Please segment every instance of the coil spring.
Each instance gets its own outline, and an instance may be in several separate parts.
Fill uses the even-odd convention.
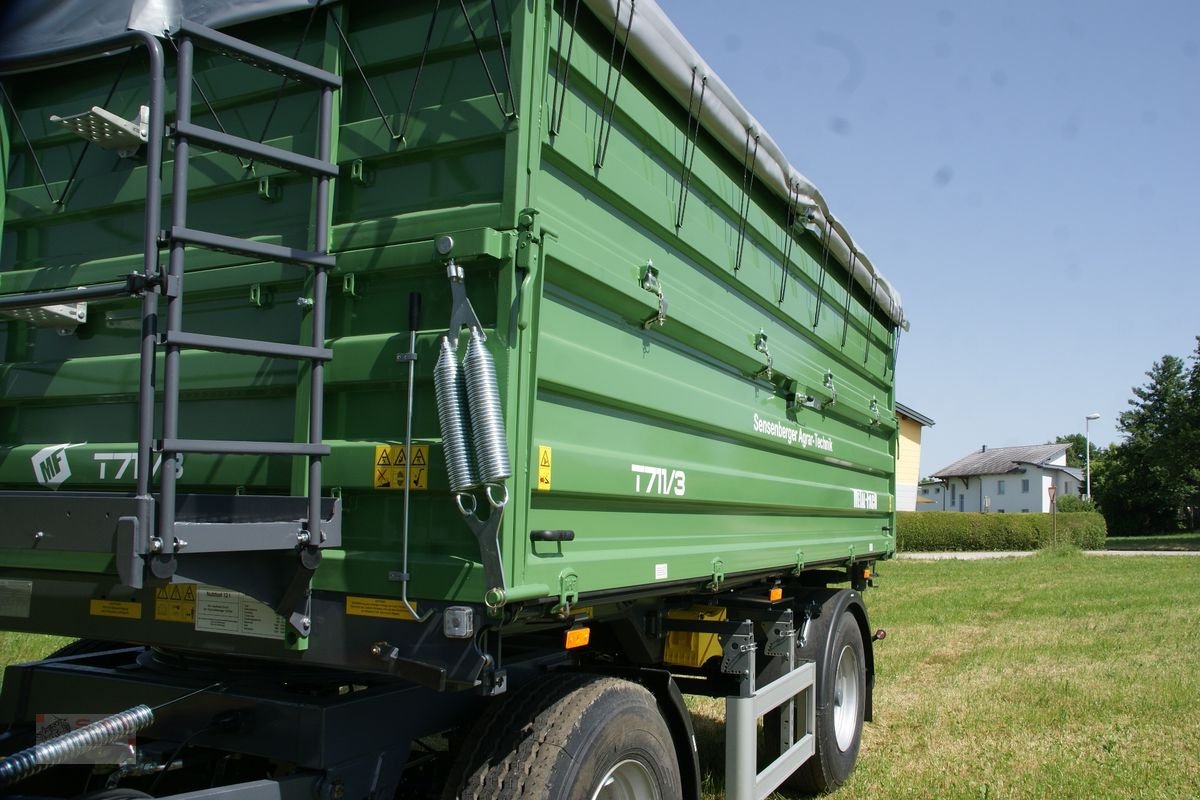
[[[145,705],[140,705],[41,743],[0,760],[0,786],[7,786],[39,772],[51,766],[69,761],[99,747],[127,737],[151,724],[154,719],[153,710]]]
[[[451,490],[456,493],[465,493],[479,485],[471,458],[465,426],[466,409],[463,402],[463,385],[462,371],[456,362],[456,354],[447,337],[443,336],[440,341],[440,352],[434,368],[434,388],[447,471]]]
[[[471,421],[475,454],[481,481],[485,484],[500,484],[512,475],[509,458],[502,411],[494,364],[479,330],[472,327],[463,363],[467,394],[471,411]]]

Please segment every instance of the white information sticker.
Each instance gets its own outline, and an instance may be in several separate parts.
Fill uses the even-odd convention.
[[[853,489],[853,506],[855,509],[878,510],[878,493],[858,489]]]
[[[199,631],[223,633],[231,635],[273,639],[283,639],[286,631],[285,621],[275,613],[271,607],[241,593],[217,587],[199,586],[196,592],[195,619],[195,630]]]
[[[655,564],[655,580],[664,580],[668,578],[668,565],[665,563]]]
[[[8,617],[29,618],[33,585],[33,581],[4,579],[0,581],[0,616]]]

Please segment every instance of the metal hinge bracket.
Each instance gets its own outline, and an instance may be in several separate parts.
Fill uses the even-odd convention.
[[[718,557],[713,559],[711,563],[712,569],[710,582],[706,584],[706,588],[711,591],[718,591],[725,580],[725,570],[723,560]]]
[[[665,297],[658,269],[654,266],[652,261],[648,260],[641,273],[640,282],[641,288],[656,295],[657,299],[657,312],[642,322],[642,328],[647,330],[656,324],[661,327],[667,319],[668,302]]]
[[[552,610],[552,614],[564,618],[570,614],[571,607],[579,602],[579,578],[575,570],[569,568],[561,571],[558,576],[559,588],[559,595],[558,602]]]
[[[769,350],[768,343],[768,338],[764,330],[761,329],[755,336],[754,345],[756,351],[764,355],[766,359],[766,365],[754,374],[754,378],[760,378],[765,377],[769,382],[773,377],[773,357]]]

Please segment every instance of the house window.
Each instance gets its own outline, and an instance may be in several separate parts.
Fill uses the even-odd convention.
[[[956,484],[951,484],[951,488],[950,499],[952,505],[956,502]]]
[[[1029,513],[1029,509],[1027,508],[1023,508],[1022,510],[1021,508],[1021,513]]]
[[[1029,479],[1022,479],[1021,486],[1021,490],[1023,494],[1028,494],[1030,490],[1030,483]]]
[[[1005,510],[1003,509],[998,509],[998,512],[996,513],[1005,513]]]
[[[997,484],[998,488],[997,495],[1004,495],[1006,487],[1006,480],[998,480]]]

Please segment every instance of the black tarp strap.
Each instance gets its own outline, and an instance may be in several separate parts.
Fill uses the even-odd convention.
[[[782,305],[785,300],[788,280],[790,276],[791,256],[795,239],[792,227],[798,222],[797,213],[799,194],[799,187],[793,183],[789,182],[788,193],[788,201],[785,214],[785,222],[783,227],[785,239],[783,252],[781,282],[778,304]]]
[[[60,208],[64,207],[67,196],[76,178],[83,161],[92,144],[91,140],[85,140],[84,146],[74,163],[69,177],[59,197],[55,198],[43,167],[23,126],[14,104],[1,83],[0,90],[23,138],[51,202]],[[109,105],[131,60],[135,48],[130,47],[127,53],[127,57],[121,64],[118,73],[101,106],[105,109]],[[5,189],[1,186],[0,191]]]
[[[0,82],[0,91],[23,139],[26,143],[30,156],[38,172],[49,199],[52,203],[57,204],[48,180],[31,140],[25,130],[15,107],[2,82]],[[7,174],[12,174],[11,165]]]
[[[260,144],[264,142],[287,85],[291,78],[284,76],[277,90],[271,107],[257,140]],[[297,60],[306,41],[313,22],[319,9],[322,7],[322,3],[318,0],[309,13],[299,41],[292,56],[292,60]],[[253,168],[255,162],[251,160],[243,167],[248,170]]]
[[[336,15],[331,15],[330,18],[339,37],[357,72],[362,80],[367,93],[390,137],[394,141],[403,139],[403,135],[394,130],[388,117],[383,108]],[[432,20],[436,20],[437,8],[436,5],[431,22],[432,31]],[[421,66],[423,66],[425,50],[422,54]],[[416,81],[414,81],[413,91],[415,92]],[[417,74],[419,80],[420,67]],[[427,39],[426,50],[429,45]]]
[[[871,299],[868,316],[868,322],[864,352],[864,365],[868,362],[870,353],[874,314],[876,305],[876,292],[878,284],[878,273],[873,275],[871,290]]]
[[[818,325],[824,297],[824,290],[828,269],[832,221],[826,220],[826,225],[823,237],[822,250],[822,260],[818,282],[817,293],[812,326],[816,329]]]
[[[698,103],[696,88],[698,68],[693,66],[688,108],[688,120],[683,152],[680,193],[677,209],[676,230],[680,229],[683,225],[696,150],[696,144],[701,125],[701,119],[707,83],[707,76],[700,76],[700,89],[698,95]]]
[[[217,127],[223,133],[228,133],[211,101],[193,72],[191,83],[198,93]],[[232,154],[237,160],[243,170],[250,170],[253,165],[252,161],[244,161],[240,155],[236,154]],[[177,43],[173,37],[169,37],[168,40],[171,44],[177,56],[179,51]]]
[[[563,41],[566,24],[567,0],[562,0],[562,4],[556,52],[554,91],[551,108],[550,135],[557,135],[560,129],[568,92],[571,62],[575,38],[580,0],[575,0],[566,52],[565,63],[563,56]]]
[[[440,7],[441,0],[435,0],[434,7],[427,30],[421,55],[406,106],[405,115],[399,134],[394,134],[393,138],[406,142],[406,133],[412,117],[412,112],[419,83],[431,45],[435,25]],[[382,108],[377,106],[382,117],[383,113]]]
[[[616,53],[622,0],[618,0],[614,22],[615,26],[611,48],[604,92],[604,101],[601,108],[600,121],[597,131],[597,145],[594,166],[597,170],[603,167],[606,156],[617,104],[617,100],[632,27],[636,0],[630,0],[630,10],[619,62],[615,66],[616,76],[615,87],[612,78]],[[611,98],[608,92],[612,88]]]
[[[511,110],[506,109],[487,63],[486,56],[472,24],[466,7],[465,0],[459,0],[460,8],[470,36],[481,61],[488,82],[501,114],[507,118],[516,117],[515,103],[504,44],[499,25],[499,19],[495,7],[494,0],[490,3],[495,21],[500,50],[510,101]]]
[[[845,287],[846,293],[843,331],[841,339],[841,348],[844,350],[847,340],[849,323],[852,310],[852,290],[854,270],[857,254],[852,245],[850,247],[850,256],[847,267],[847,278]]]
[[[894,375],[896,369],[901,335],[903,330],[902,326],[897,324],[893,328],[893,335],[890,362],[890,368]],[[886,376],[889,367],[886,363],[884,373]]]
[[[755,134],[752,141],[752,131],[747,129],[746,147],[744,157],[744,168],[742,186],[743,193],[734,268],[735,275],[741,268],[748,225],[748,216],[752,203],[752,195],[755,178],[755,172],[760,136]],[[753,148],[750,147],[753,140]]]

